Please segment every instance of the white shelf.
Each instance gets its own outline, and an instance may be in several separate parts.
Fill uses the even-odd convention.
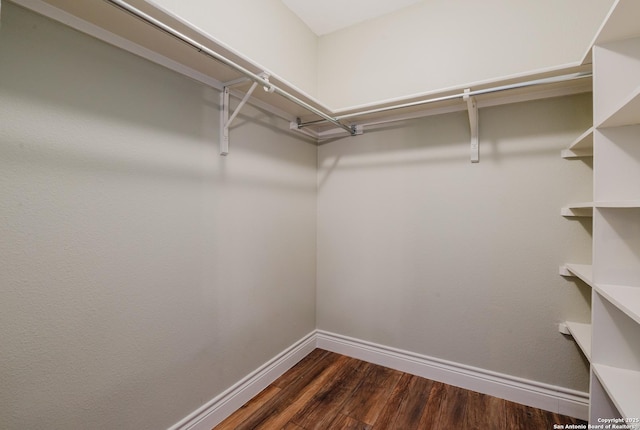
[[[594,129],[595,128],[591,127],[574,141],[569,147],[561,152],[561,156],[566,159],[586,157],[593,157],[593,137]]]
[[[634,371],[598,364],[593,364],[592,368],[595,374],[618,410],[624,418],[640,418],[640,372]]]
[[[598,418],[606,417],[611,418],[621,418],[621,414],[602,385],[598,377],[595,373],[591,365],[590,380],[590,387],[589,400],[590,404],[589,411],[590,416],[589,421],[598,423]]]
[[[640,200],[625,200],[627,201],[620,200],[622,201],[600,201],[593,203],[593,206],[597,208],[612,209],[629,209],[640,208]]]
[[[563,267],[568,271],[570,276],[576,276],[588,285],[593,287],[593,270],[591,265],[578,264],[568,263]]]
[[[595,129],[594,136],[595,151],[597,161],[594,165],[594,174],[597,178],[594,182],[594,202],[623,202],[622,207],[632,207],[635,201],[640,206],[640,188],[636,185],[640,183],[640,125]]]
[[[617,285],[601,285],[599,284],[595,286],[596,291],[604,297],[611,303],[639,324],[640,324],[640,287],[625,286]],[[640,327],[638,327],[638,336],[640,339]],[[640,386],[638,386],[638,390],[640,391]]]
[[[567,206],[561,208],[561,215],[567,217],[593,217],[593,203],[589,202],[583,203],[578,203]]]
[[[640,15],[640,2],[637,0],[618,0],[607,17],[598,32],[593,44],[602,45],[613,41],[622,40],[634,37],[640,36],[640,27],[638,24],[638,18]]]
[[[640,14],[640,3],[636,0],[617,0],[604,22],[598,31],[591,45],[601,45],[620,40],[636,37],[640,37],[640,31],[637,18]],[[588,64],[592,63],[592,50],[590,47],[583,57],[582,64]]]
[[[598,45],[593,48],[594,56],[593,77],[593,107],[594,127],[599,128],[636,124],[640,118],[640,112],[638,108],[638,95],[640,91],[640,38],[619,41],[602,46]],[[598,149],[597,140],[594,144],[597,159]]]
[[[566,149],[561,151],[561,157],[565,159],[571,159],[586,158],[593,157],[593,148],[589,149]]]
[[[589,361],[591,361],[591,334],[592,332],[590,324],[580,323],[567,321],[564,323],[568,326],[569,331],[576,342]]]
[[[603,128],[623,126],[638,124],[640,124],[640,87],[637,87],[621,104],[614,112],[602,121],[598,126],[599,128]]]
[[[593,235],[593,247],[594,281],[600,285],[620,285],[640,288],[640,209],[633,207],[624,207],[621,202],[616,202],[610,207],[600,207],[594,212]]]

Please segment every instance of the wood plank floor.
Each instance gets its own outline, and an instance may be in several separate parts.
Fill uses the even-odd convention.
[[[215,430],[245,430],[264,429],[287,430],[314,430],[319,429],[346,430],[483,429],[539,430],[553,429],[555,424],[582,424],[582,421],[533,408],[415,376],[323,350],[318,348],[215,428]]]

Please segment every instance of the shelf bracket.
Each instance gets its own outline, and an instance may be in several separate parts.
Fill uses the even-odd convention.
[[[567,265],[561,265],[559,268],[559,273],[561,276],[568,277],[574,277],[575,275],[568,269]]]
[[[229,152],[229,128],[236,117],[242,108],[250,98],[258,83],[254,82],[234,111],[230,114],[230,86],[224,86],[221,93],[220,126],[220,156],[226,156]],[[231,85],[238,82],[230,82]]]
[[[564,322],[562,322],[558,324],[558,331],[562,334],[571,336],[572,335],[569,329],[567,324]]]
[[[469,118],[471,139],[470,150],[470,157],[472,163],[479,163],[479,150],[478,127],[478,110],[476,101],[474,97],[468,94],[472,91],[468,88],[464,90],[465,95],[463,96],[463,100],[466,101]]]

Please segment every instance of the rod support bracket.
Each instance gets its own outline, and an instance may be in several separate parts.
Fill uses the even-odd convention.
[[[274,85],[269,82],[270,74],[265,71],[257,75],[260,76],[265,82],[266,80],[267,85],[264,85],[263,88],[265,92],[272,93],[276,90],[275,89]]]
[[[471,89],[467,87],[464,91],[463,99],[466,103],[469,117],[470,129],[470,155],[471,163],[479,163],[479,149],[478,126],[478,112],[477,103],[474,97],[470,95]]]
[[[222,157],[228,155],[229,149],[229,129],[227,125],[229,118],[229,102],[230,98],[229,93],[229,87],[224,87],[220,95],[220,144],[219,152]]]
[[[220,112],[220,155],[224,156],[228,155],[229,149],[229,127],[240,111],[250,98],[258,83],[254,82],[232,114],[230,116],[230,87],[225,86],[221,94],[221,99],[220,103],[221,107]]]

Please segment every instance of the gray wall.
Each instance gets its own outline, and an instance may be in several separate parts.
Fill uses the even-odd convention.
[[[316,202],[316,146],[292,137],[285,122],[247,107],[232,130],[232,154],[226,159],[217,156],[218,93],[171,72],[3,1],[0,35],[0,376],[0,429],[98,429],[167,428],[315,329]]]
[[[591,166],[582,161],[561,160],[559,152],[591,124],[590,94],[567,97],[480,109],[480,164],[469,163],[469,124],[466,112],[424,118],[325,144],[319,148],[318,300],[317,304],[318,328],[348,336],[506,374],[575,389],[588,391],[588,367],[573,341],[558,334],[557,323],[567,319],[589,321],[588,289],[558,275],[558,266],[566,262],[590,263],[590,219],[582,223],[562,218],[559,214],[562,205],[591,200]]]

